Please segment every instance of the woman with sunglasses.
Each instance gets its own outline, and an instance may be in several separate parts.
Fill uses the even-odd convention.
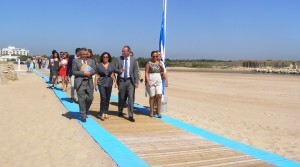
[[[59,71],[59,75],[61,78],[63,87],[63,91],[66,92],[67,92],[68,84],[69,80],[67,74],[67,69],[68,71],[67,67],[69,59],[68,60],[69,54],[68,52],[63,52],[65,53],[61,54],[62,58],[61,56],[61,60],[59,64],[60,66]]]
[[[146,89],[150,97],[149,101],[150,109],[150,117],[153,117],[154,112],[153,108],[154,104],[154,99],[156,99],[157,109],[157,114],[158,118],[161,118],[160,110],[161,106],[162,89],[162,85],[161,72],[165,71],[164,70],[164,68],[162,64],[158,58],[158,52],[156,51],[152,51],[151,54],[151,59],[146,65],[145,69],[145,73]]]
[[[116,83],[115,72],[120,74],[120,71],[115,68],[111,63],[112,57],[111,59],[111,55],[107,52],[105,52],[101,54],[100,58],[100,62],[97,66],[95,78],[94,82],[95,86],[95,90],[97,91],[97,85],[100,92],[100,111],[98,115],[97,116],[103,121],[109,118],[107,114],[109,106],[111,93],[112,91],[112,87],[114,84],[116,88]]]
[[[59,64],[60,60],[59,62],[59,56],[57,52],[54,52],[53,55],[52,59],[50,61],[50,72],[52,75],[52,81],[53,85],[50,87],[48,88],[54,89],[56,87],[58,78]]]

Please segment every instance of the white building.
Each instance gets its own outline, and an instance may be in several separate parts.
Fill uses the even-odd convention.
[[[30,51],[23,48],[16,48],[13,46],[8,46],[8,48],[6,48],[0,49],[0,61],[6,61],[10,59],[15,59],[15,61],[18,57],[19,56],[23,55],[28,56],[29,52]]]
[[[23,48],[17,48],[13,46],[8,46],[8,48],[4,48],[0,50],[0,56],[19,56],[23,55],[28,56],[29,52],[30,51]]]

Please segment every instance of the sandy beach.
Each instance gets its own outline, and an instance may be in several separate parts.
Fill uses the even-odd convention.
[[[169,71],[169,88],[167,88],[168,102],[168,110],[165,114],[207,130],[234,140],[298,161],[300,161],[300,124],[299,120],[300,116],[300,76],[290,75],[247,74],[211,72],[191,72]],[[149,107],[148,100],[145,96],[145,89],[144,84],[140,84],[140,87],[136,91],[136,103]],[[115,88],[114,94],[118,93]]]
[[[0,129],[0,141],[2,145],[0,148],[0,162],[1,166],[12,167],[41,167],[60,166],[73,167],[90,166],[92,167],[115,166],[115,164],[111,159],[99,146],[81,126],[76,120],[67,118],[67,111],[51,90],[47,89],[44,80],[40,77],[33,73],[22,72],[18,74],[19,81],[9,81],[7,85],[0,85],[0,110],[1,114]]]

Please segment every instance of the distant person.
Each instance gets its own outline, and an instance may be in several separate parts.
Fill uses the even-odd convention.
[[[160,108],[161,108],[162,87],[162,83],[161,72],[165,71],[164,70],[164,68],[162,64],[158,59],[158,52],[156,51],[152,51],[151,54],[151,61],[150,61],[146,64],[145,71],[145,76],[146,88],[148,93],[150,97],[149,102],[150,108],[150,112],[149,116],[152,117],[153,117],[154,113],[154,107],[153,109],[154,103],[154,99],[156,99],[157,108],[157,112],[158,118],[161,118]]]
[[[29,57],[26,61],[27,68],[27,72],[31,71],[28,69],[30,69],[30,65],[31,59]]]
[[[34,68],[34,63],[33,58],[30,58],[30,60],[29,65],[30,63],[29,67],[29,71],[32,72]]]
[[[96,67],[97,65],[97,61],[94,56],[93,53],[92,49],[88,49],[88,59],[92,59],[94,61],[95,65]],[[94,82],[95,80],[95,75],[92,76],[93,80]]]
[[[48,57],[44,57],[45,63],[45,69],[48,69],[49,67],[49,63],[50,59]]]
[[[58,56],[59,57],[57,52],[56,51],[53,55],[52,59],[50,61],[50,72],[52,75],[52,83],[53,85],[48,88],[54,89],[56,87],[57,83],[58,74],[59,68],[59,60]]]
[[[99,89],[100,93],[100,111],[98,115],[98,116],[101,120],[108,119],[108,112],[110,100],[113,84],[116,86],[116,82],[115,73],[120,73],[120,71],[116,69],[115,68],[111,63],[112,59],[110,54],[107,52],[105,52],[101,54],[100,58],[100,62],[97,66],[95,78],[94,82],[95,88],[95,90]]]
[[[162,57],[162,53],[159,51],[157,51],[158,55],[157,59],[158,57],[158,59],[162,64],[164,68],[164,70],[162,74],[163,89],[162,94],[164,94],[165,87],[168,87],[168,79],[167,70],[165,66],[165,62],[163,61],[161,55]]]
[[[94,60],[95,64],[96,65],[97,65],[97,61],[94,56],[92,49],[88,49],[88,58]]]
[[[64,52],[62,50],[59,55],[59,58],[60,60],[63,59]]]
[[[69,55],[68,52],[64,52],[64,55],[63,53],[62,58],[59,65],[60,65],[59,71],[59,75],[61,78],[63,87],[63,91],[67,92],[67,89],[69,80],[67,74],[68,63],[68,59]]]
[[[44,69],[45,69],[46,65],[46,59],[47,58],[43,57],[41,59],[41,68]]]
[[[143,81],[140,70],[139,66],[139,62],[136,60],[138,71],[138,76],[140,80],[141,84]],[[134,55],[134,54],[131,50],[130,55],[132,58]]]
[[[38,64],[39,69],[41,69],[42,61],[42,57],[38,58],[37,62]]]
[[[81,120],[82,122],[86,122],[87,113],[91,105],[93,100],[94,86],[92,78],[92,74],[94,76],[96,67],[94,61],[91,61],[93,60],[87,58],[88,54],[88,52],[86,48],[82,48],[80,52],[79,53],[80,58],[78,59],[74,59],[72,63],[72,72],[75,76],[74,85],[77,92],[79,106],[80,110]]]
[[[73,55],[69,56],[69,58],[67,70],[67,75],[69,76],[71,85],[71,102],[78,102],[78,100],[76,90],[74,87],[74,83],[75,77],[73,73],[72,72],[72,68],[73,60],[76,59],[80,58],[79,55],[81,53],[79,53],[81,50],[81,48],[76,48],[75,53],[75,55]]]
[[[33,69],[35,69],[37,65],[36,61],[37,63],[37,60],[36,59],[32,57],[31,61],[33,62]]]
[[[52,64],[53,60],[53,56],[55,52],[56,53],[58,54],[56,50],[54,50],[53,49],[52,54],[49,58],[48,65],[48,67],[50,71],[49,79],[48,83],[50,83],[51,85],[52,81],[53,77],[52,78],[52,73],[51,66],[53,63]]]
[[[122,50],[122,56],[116,60],[116,67],[119,71],[120,70],[120,68],[122,73],[118,74],[117,79],[118,87],[119,91],[118,96],[119,96],[118,107],[118,111],[119,111],[118,115],[119,117],[123,117],[123,111],[125,100],[125,96],[127,92],[128,96],[128,109],[129,121],[134,122],[135,122],[134,115],[134,89],[139,87],[138,86],[139,82],[137,64],[135,58],[130,56],[131,48],[128,46],[124,46]]]
[[[66,52],[61,51],[58,58],[59,58],[59,62],[61,62],[64,58],[64,53]],[[57,77],[57,82],[60,83],[62,83],[63,82],[61,76],[59,75],[58,79]],[[60,67],[59,65],[59,71],[60,69],[61,65]]]

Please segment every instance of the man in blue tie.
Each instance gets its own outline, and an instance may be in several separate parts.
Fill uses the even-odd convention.
[[[118,105],[118,111],[119,111],[118,115],[119,117],[123,117],[123,110],[125,102],[125,97],[127,93],[128,99],[128,118],[131,122],[135,122],[135,119],[133,118],[134,110],[134,89],[139,87],[138,86],[139,80],[138,73],[138,69],[137,65],[136,60],[135,58],[130,56],[131,50],[132,49],[128,46],[124,46],[122,50],[122,56],[116,60],[116,68],[121,70],[122,74],[118,74],[117,81],[119,93],[118,94],[119,98]]]

